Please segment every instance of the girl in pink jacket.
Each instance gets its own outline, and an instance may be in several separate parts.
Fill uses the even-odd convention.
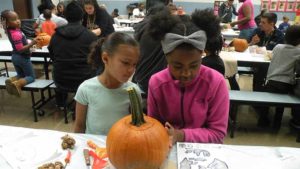
[[[229,106],[229,100],[228,91],[224,77],[216,71],[205,66],[201,65],[202,58],[207,40],[207,38],[215,38],[220,35],[219,19],[214,15],[212,10],[207,9],[205,10],[198,10],[194,11],[191,17],[173,16],[166,11],[162,12],[151,18],[149,25],[149,32],[154,39],[161,40],[162,48],[166,56],[169,67],[152,76],[149,82],[148,97],[147,101],[148,107],[148,115],[157,119],[164,124],[174,143],[179,142],[221,143],[226,135],[228,122]]]

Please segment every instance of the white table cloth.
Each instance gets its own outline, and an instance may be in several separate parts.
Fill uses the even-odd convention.
[[[217,169],[217,166],[226,166],[230,169],[287,169],[299,169],[300,163],[300,148],[282,147],[250,146],[244,146],[212,144],[188,143],[179,143],[178,145],[173,147],[169,156],[162,169],[177,169],[177,156],[179,160],[178,165],[178,169],[186,169],[182,167],[188,165],[192,169],[199,169],[200,166],[209,168],[210,169]],[[58,161],[56,160],[63,161],[68,151],[61,149],[61,137],[67,134],[66,132],[38,129],[33,129],[0,125],[0,169],[32,169],[44,163]],[[83,149],[88,148],[87,143],[86,145],[87,140],[91,140],[101,147],[105,147],[105,136],[101,136],[85,134],[67,133],[76,140],[76,144],[74,150],[72,150],[72,155],[70,164],[67,167],[67,169],[87,169],[83,156]],[[110,164],[106,169],[114,169]]]

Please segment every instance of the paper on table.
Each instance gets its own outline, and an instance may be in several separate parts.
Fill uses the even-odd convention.
[[[44,163],[56,161],[56,160],[63,161],[63,151],[61,147],[61,141],[60,136],[50,135],[47,137],[35,136],[18,140],[9,144],[6,144],[3,149],[3,153],[4,157],[13,168],[25,169],[32,168],[36,168]]]
[[[252,169],[254,165],[256,169],[264,169],[268,168],[277,169],[283,169],[287,168],[291,169],[295,169],[299,168],[300,164],[299,157],[300,152],[299,149],[293,148],[279,148],[256,146],[233,146],[227,145],[209,144],[187,143],[177,143],[177,149],[178,169],[185,169],[185,167],[192,169],[206,168],[211,169],[216,169],[214,168],[223,169]]]

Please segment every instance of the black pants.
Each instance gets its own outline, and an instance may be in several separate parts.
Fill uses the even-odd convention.
[[[56,105],[57,107],[62,108],[66,106],[67,105],[68,93],[68,92],[63,91],[59,89],[55,89],[55,93]]]
[[[262,88],[264,92],[278,93],[285,94],[292,93],[292,88],[294,87],[290,84],[277,81],[273,81],[271,80],[267,82],[267,84]],[[277,130],[280,129],[281,123],[282,118],[284,110],[284,107],[276,107],[276,111],[275,115],[273,119],[273,129]],[[268,122],[269,107],[257,107],[257,109],[259,112],[260,117],[259,118],[258,125],[259,125],[263,126],[268,124],[262,124],[264,123],[268,123],[267,120]]]
[[[259,65],[261,66],[254,67],[253,70],[254,71],[253,74],[253,91],[264,91],[265,80],[267,75],[268,67],[269,66],[263,65]]]

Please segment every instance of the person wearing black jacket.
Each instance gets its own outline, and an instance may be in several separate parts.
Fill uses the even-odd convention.
[[[156,13],[160,11],[162,11],[168,8],[162,3],[158,3],[148,10],[148,15],[140,22],[134,26],[135,34],[135,39],[139,42],[140,46],[140,54],[141,58],[138,64],[137,63],[136,71],[133,77],[132,82],[137,83],[144,93],[142,93],[142,98],[147,98],[148,87],[148,83],[151,76],[156,73],[162,70],[167,67],[167,62],[164,53],[163,53],[160,41],[155,40],[149,35],[148,30],[148,26],[150,18]]]
[[[82,24],[87,28],[97,35],[99,37],[105,37],[114,32],[113,22],[113,18],[109,15],[105,9],[99,7],[99,6],[96,0],[84,0],[83,3],[83,5],[85,13],[84,15]]]
[[[83,17],[83,10],[78,3],[74,1],[67,5],[65,13],[68,24],[64,26],[57,28],[51,39],[50,43],[48,47],[51,58],[53,62],[53,79],[57,88],[56,93],[56,102],[57,106],[61,108],[66,106],[67,92],[75,92],[80,84],[85,80],[90,78],[95,75],[92,71],[91,66],[87,62],[87,56],[89,52],[89,48],[91,43],[97,40],[97,36],[80,24]]]

